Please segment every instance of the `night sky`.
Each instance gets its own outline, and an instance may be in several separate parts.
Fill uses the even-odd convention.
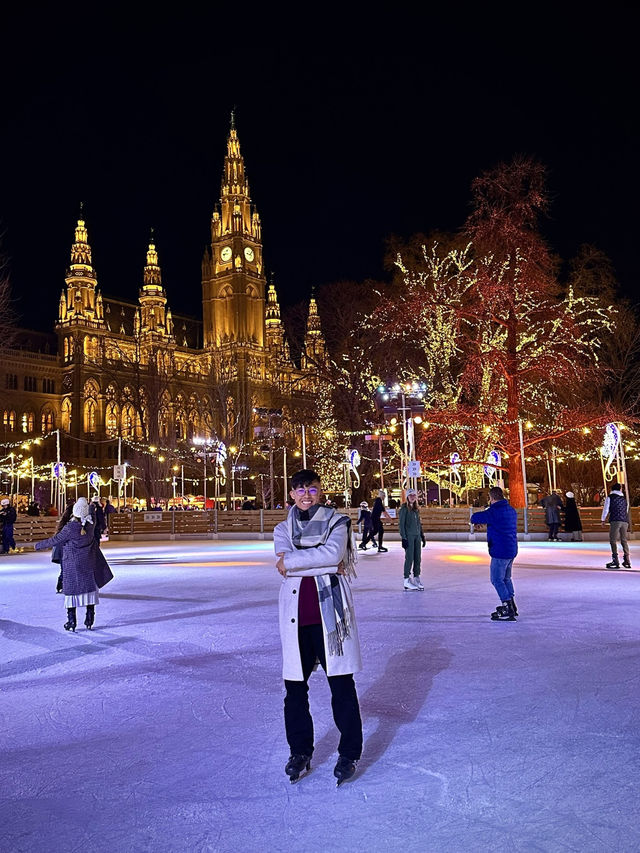
[[[0,225],[22,325],[47,331],[53,329],[79,207],[83,201],[99,286],[105,294],[136,300],[151,226],[154,230],[165,286],[173,313],[201,314],[200,262],[209,238],[210,216],[218,196],[232,107],[253,197],[262,219],[267,273],[273,273],[283,306],[309,297],[312,284],[384,277],[385,237],[459,228],[468,214],[471,180],[482,171],[517,154],[533,154],[548,167],[553,206],[544,230],[553,249],[568,260],[582,243],[594,243],[611,258],[624,294],[635,299],[640,266],[637,259],[638,137],[633,131],[637,106],[634,27],[619,10],[604,19],[569,20],[535,5],[536,18],[506,21],[489,14],[390,12],[383,18],[349,15],[317,6],[318,19],[296,25],[290,17],[257,16],[239,5],[237,14],[196,11],[196,4],[182,3],[177,11],[143,13],[138,4],[104,6],[103,18],[81,6],[51,4],[3,11],[0,59],[2,81]]]

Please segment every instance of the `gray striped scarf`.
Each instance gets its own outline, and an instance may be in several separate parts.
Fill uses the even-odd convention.
[[[316,547],[325,544],[333,529],[342,524],[347,524],[347,548],[343,558],[344,572],[348,580],[356,577],[355,567],[356,555],[352,540],[350,519],[323,505],[317,505],[309,509],[309,521],[300,520],[300,511],[295,507],[291,508],[288,518],[288,526],[292,542],[296,548],[303,549]],[[353,617],[351,610],[343,596],[340,578],[332,574],[315,576],[323,620],[327,633],[328,650],[330,655],[343,655],[343,641],[350,636]],[[335,585],[331,583],[333,576],[339,581]]]

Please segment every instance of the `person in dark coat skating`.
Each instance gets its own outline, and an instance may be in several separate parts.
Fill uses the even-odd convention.
[[[93,522],[93,528],[94,536],[98,544],[100,544],[102,535],[104,532],[107,526],[105,515],[99,496],[95,495],[92,499],[90,506],[91,518]]]
[[[366,550],[366,542],[373,540],[372,529],[372,523],[371,512],[366,501],[360,502],[360,508],[357,523],[358,525],[362,525],[362,539],[360,544],[358,547],[362,550]]]
[[[541,505],[545,510],[545,521],[549,529],[548,541],[559,541],[558,532],[561,520],[560,512],[564,509],[560,496],[554,491],[542,499]]]
[[[0,553],[5,554],[9,554],[11,550],[16,550],[16,545],[14,537],[14,527],[17,517],[15,508],[11,504],[10,499],[3,499],[0,503],[1,504],[0,515],[0,522],[2,525],[2,549]]]
[[[111,580],[113,576],[105,558],[94,537],[92,529],[87,530],[86,526],[91,524],[90,509],[86,498],[82,497],[73,505],[72,518],[59,533],[48,539],[36,542],[34,547],[37,551],[49,549],[57,545],[63,545],[63,590],[67,612],[67,621],[64,625],[65,630],[76,631],[76,607],[86,606],[85,626],[91,630],[95,616],[95,605],[99,603],[99,589]]]
[[[62,563],[63,551],[63,545],[56,545],[53,549],[51,559],[52,562],[60,565],[60,570],[56,586],[56,593],[63,593],[63,567]],[[65,509],[56,527],[56,534],[60,532],[71,519],[73,514],[74,499],[72,498],[67,501]]]
[[[583,530],[580,516],[574,493],[569,491],[565,495],[565,506],[564,531],[571,534],[571,541],[583,541],[582,528]]]

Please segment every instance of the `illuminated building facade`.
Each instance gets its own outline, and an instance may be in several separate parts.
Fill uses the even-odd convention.
[[[84,216],[78,218],[65,285],[60,296],[56,337],[24,332],[6,362],[1,402],[5,445],[61,429],[64,459],[75,465],[99,468],[114,463],[118,436],[133,446],[188,447],[192,438],[217,436],[230,443],[253,435],[252,407],[276,406],[314,393],[313,361],[325,348],[315,300],[311,298],[304,349],[297,366],[292,360],[273,283],[266,284],[260,218],[252,204],[237,132],[232,119],[224,165],[220,200],[211,217],[211,240],[202,260],[202,321],[171,313],[155,242],[151,235],[137,302],[108,298],[99,288]]]

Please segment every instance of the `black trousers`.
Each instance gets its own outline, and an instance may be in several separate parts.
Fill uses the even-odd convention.
[[[368,530],[364,533],[363,538],[360,544],[364,547],[370,541],[375,543],[376,535],[378,540],[378,548],[382,548],[384,533],[384,528],[381,521],[375,531]]]
[[[299,627],[298,636],[304,681],[295,681],[285,680],[286,695],[284,701],[284,715],[287,740],[292,754],[312,755],[314,747],[314,737],[313,722],[309,709],[308,694],[308,680],[317,658],[326,673],[326,663],[322,624]],[[338,750],[339,754],[351,760],[357,760],[361,757],[363,738],[359,705],[353,675],[347,674],[328,677],[334,721],[341,735]]]

